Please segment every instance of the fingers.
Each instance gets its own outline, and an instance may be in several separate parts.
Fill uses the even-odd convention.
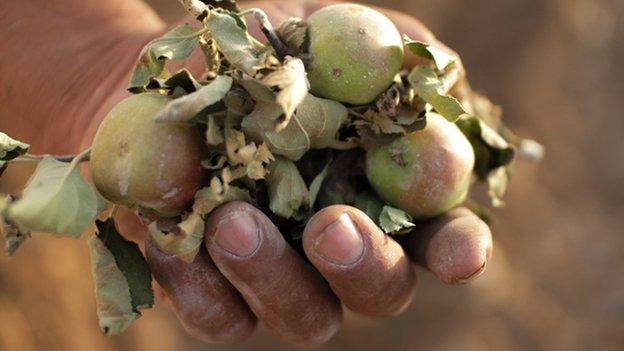
[[[336,205],[322,209],[308,222],[303,235],[304,250],[311,262],[328,281],[336,294],[348,308],[356,312],[373,316],[383,316],[396,314],[402,311],[412,299],[415,289],[416,280],[412,265],[399,244],[385,234],[361,211],[350,206]]]
[[[243,340],[253,332],[256,324],[256,318],[238,292],[218,270],[203,247],[194,261],[188,264],[178,259],[174,256],[170,256],[160,251],[148,236],[145,242],[146,258],[156,280],[173,304],[176,313],[187,332],[198,339],[208,342],[217,343],[228,343]]]
[[[211,214],[206,222],[205,243],[210,255],[220,270],[239,291],[259,319],[275,333],[287,341],[298,345],[315,346],[327,341],[337,330],[341,321],[342,313],[340,303],[323,280],[285,241],[277,229],[265,215],[250,205],[242,202],[232,202],[220,207]]]
[[[425,266],[443,281],[450,284],[459,284],[464,283],[478,276],[484,271],[492,252],[492,237],[489,227],[473,213],[465,208],[457,208],[448,213],[424,223],[408,238],[407,251],[415,261]]]

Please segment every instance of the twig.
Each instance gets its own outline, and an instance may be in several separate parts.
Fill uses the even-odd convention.
[[[280,39],[277,35],[265,12],[260,9],[256,8],[253,8],[242,11],[238,15],[242,17],[247,15],[252,14],[258,22],[261,30],[273,48],[274,48],[277,55],[280,60],[283,60],[286,56],[288,52],[288,48]]]
[[[187,11],[197,18],[203,16],[204,13],[208,11],[208,6],[199,0],[179,0],[180,3],[184,6]]]
[[[75,159],[80,155],[73,154],[65,155],[47,155],[49,154],[39,155],[26,154],[13,159],[6,162],[11,163],[31,163],[38,162],[47,157],[51,157],[61,162],[67,162],[67,163],[71,162]],[[80,162],[85,161],[89,159],[89,155],[82,155]]]

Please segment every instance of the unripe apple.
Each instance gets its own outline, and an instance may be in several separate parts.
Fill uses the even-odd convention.
[[[403,60],[403,45],[401,36],[392,22],[380,12],[364,6],[353,4],[338,4],[325,7],[313,13],[307,20],[309,35],[309,51],[311,58],[307,71],[312,93],[319,96],[356,105],[366,104],[371,102],[391,85],[395,76],[402,66]]]
[[[201,185],[203,178],[201,163],[203,145],[201,136],[188,125],[169,123],[155,123],[154,117],[171,99],[163,95],[152,93],[143,93],[128,97],[115,106],[108,114],[99,127],[92,145],[90,160],[90,169],[94,183],[99,192],[109,201],[131,208],[140,208],[146,212],[165,217],[176,216],[191,203],[196,191]]]
[[[371,185],[385,201],[409,213],[417,219],[424,219],[444,213],[464,201],[467,195],[475,160],[474,152],[470,143],[455,124],[436,114],[428,114],[426,127],[422,130],[411,133],[398,138],[388,145],[368,150],[366,158],[366,173]]]

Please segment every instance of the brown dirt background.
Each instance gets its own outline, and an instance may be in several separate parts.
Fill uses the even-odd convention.
[[[440,38],[461,54],[473,85],[504,107],[506,122],[522,136],[530,136],[544,143],[548,154],[541,165],[521,163],[516,166],[506,208],[498,212],[493,227],[496,242],[494,256],[485,274],[475,282],[459,287],[447,287],[422,270],[417,300],[404,315],[386,320],[373,320],[348,314],[342,331],[320,350],[624,350],[624,341],[624,136],[624,120],[621,109],[624,92],[624,76],[619,66],[624,60],[624,2],[620,0],[440,0],[436,1],[415,0],[369,2],[411,13],[422,19]],[[234,346],[206,346],[187,337],[169,310],[160,307],[147,312],[126,334],[108,339],[100,335],[97,327],[85,238],[74,240],[39,236],[25,244],[13,259],[0,254],[0,350],[292,350],[290,346],[274,339],[263,327],[249,340]],[[181,13],[173,0],[152,0],[152,4],[170,21]],[[16,172],[0,181],[0,190],[5,192],[25,182]]]

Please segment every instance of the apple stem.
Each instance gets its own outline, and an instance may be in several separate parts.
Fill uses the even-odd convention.
[[[274,49],[277,55],[280,60],[284,60],[288,52],[288,48],[280,39],[277,35],[265,12],[260,9],[256,8],[251,8],[238,13],[239,16],[243,17],[247,15],[252,14],[258,22],[261,30],[271,45]]]

